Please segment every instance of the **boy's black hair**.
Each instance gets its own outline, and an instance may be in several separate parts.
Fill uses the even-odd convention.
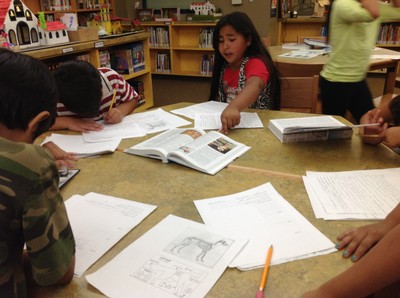
[[[97,116],[100,108],[100,104],[102,96],[102,85],[100,71],[91,64],[87,62],[78,60],[72,60],[63,63],[56,69],[54,73],[59,93],[59,100],[67,109],[81,117],[92,117]]]
[[[26,130],[30,121],[42,111],[48,111],[51,116],[40,122],[35,137],[48,130],[54,124],[57,114],[56,110],[57,94],[56,84],[50,72],[45,64],[29,56],[11,51],[5,48],[0,48],[0,122],[5,125],[8,129],[13,130],[17,129],[22,130]]]
[[[265,64],[269,72],[271,85],[270,84],[271,92],[271,96],[274,101],[274,109],[279,109],[280,105],[280,88],[279,73],[274,64],[271,56],[261,41],[260,37],[253,23],[246,13],[240,12],[232,12],[232,13],[225,15],[219,20],[214,29],[213,38],[213,45],[215,57],[209,100],[215,100],[218,94],[219,79],[220,73],[225,61],[218,49],[219,43],[219,37],[220,31],[224,26],[229,25],[233,27],[237,32],[243,35],[246,40],[250,39],[251,43],[247,48],[244,55],[250,57],[256,57],[261,59]]]
[[[400,126],[400,95],[398,95],[392,99],[389,105],[389,109],[391,113],[392,117],[393,124],[396,126]]]

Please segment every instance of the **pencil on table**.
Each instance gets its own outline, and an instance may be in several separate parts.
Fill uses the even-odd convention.
[[[273,246],[271,245],[269,248],[265,264],[260,284],[259,290],[257,291],[256,298],[263,298],[264,296],[264,290],[266,282],[268,275],[268,271],[272,255],[273,250]]]

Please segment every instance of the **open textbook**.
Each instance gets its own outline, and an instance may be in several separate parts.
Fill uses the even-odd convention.
[[[250,149],[250,147],[235,141],[223,134],[215,131],[211,131],[207,133],[204,130],[196,128],[175,128],[162,133],[152,138],[125,150],[126,153],[138,155],[153,158],[160,159],[165,163],[172,161],[203,172],[213,175],[225,167],[234,160]]]
[[[352,128],[356,127],[358,126],[348,126],[331,116],[314,116],[310,117],[304,117],[292,118],[276,119],[270,120],[268,127],[271,131],[282,143],[295,142],[300,142],[324,140],[337,139],[348,139],[352,137],[353,133]]]

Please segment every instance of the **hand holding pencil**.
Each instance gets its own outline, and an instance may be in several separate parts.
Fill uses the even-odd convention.
[[[272,244],[269,248],[265,264],[262,276],[260,283],[259,289],[256,294],[256,298],[264,298],[264,290],[266,283],[268,275],[268,271],[272,256],[273,248]]]
[[[111,124],[118,123],[122,121],[123,117],[122,113],[116,108],[114,108],[115,102],[116,100],[117,90],[119,87],[118,83],[117,85],[113,91],[113,96],[108,110],[103,117],[105,122],[109,124]]]

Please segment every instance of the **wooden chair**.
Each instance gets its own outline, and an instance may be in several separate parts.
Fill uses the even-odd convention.
[[[278,70],[281,77],[311,77],[315,75],[319,75],[319,74],[322,69],[322,65],[318,64],[312,64],[298,63],[300,64],[290,62],[276,61],[276,63],[275,64]]]
[[[321,113],[321,105],[318,99],[318,84],[319,76],[315,75],[314,76],[304,77],[281,77],[281,106],[280,110],[287,111],[299,112],[314,113]]]

